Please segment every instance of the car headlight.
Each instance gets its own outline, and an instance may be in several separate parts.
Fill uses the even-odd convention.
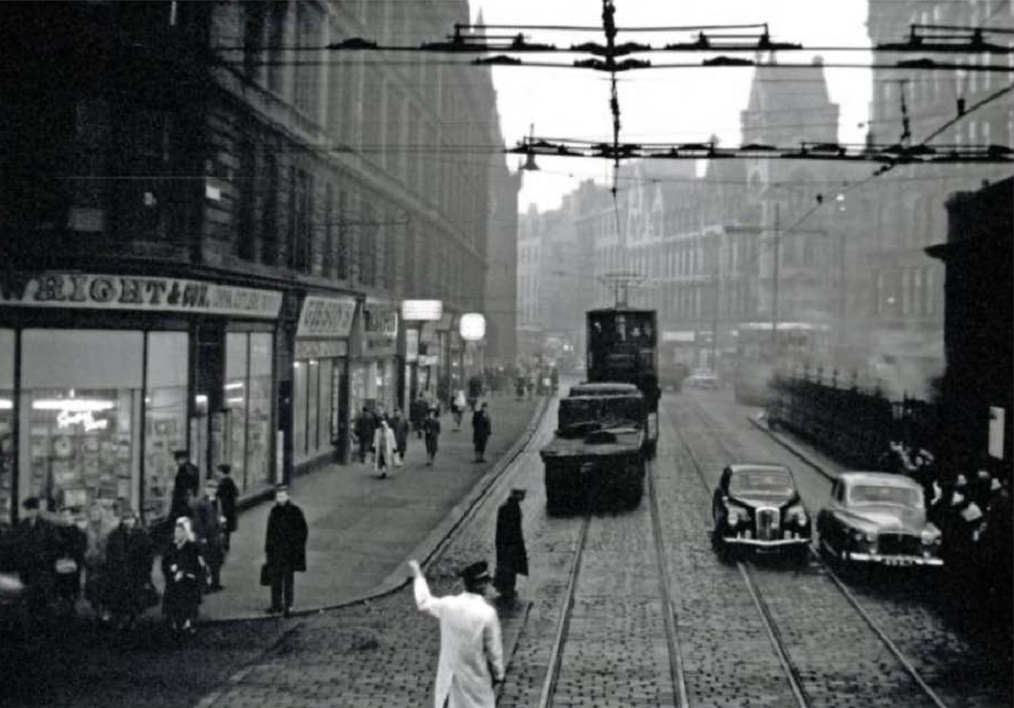
[[[856,542],[875,543],[877,540],[877,534],[874,532],[865,532],[854,528],[851,533],[851,538]]]
[[[796,505],[789,507],[786,511],[786,523],[789,524],[794,522],[801,526],[805,526],[808,521],[806,511],[802,505]]]
[[[746,510],[739,507],[732,506],[727,509],[727,515],[726,519],[729,526],[734,526],[741,522],[747,522],[749,517]]]

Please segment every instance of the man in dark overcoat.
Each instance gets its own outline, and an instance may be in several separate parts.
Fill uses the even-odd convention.
[[[365,463],[367,452],[372,448],[374,436],[378,423],[373,413],[364,405],[359,416],[357,416],[353,424],[353,431],[358,442],[359,450],[359,458],[361,463]]]
[[[512,601],[516,596],[516,578],[518,574],[528,576],[528,561],[523,533],[520,503],[525,498],[525,490],[516,488],[511,490],[509,498],[498,508],[495,541],[497,558],[494,585],[503,601]]]
[[[15,530],[13,546],[15,563],[21,580],[25,587],[25,600],[30,620],[34,622],[48,622],[49,605],[53,596],[55,584],[55,562],[59,551],[60,541],[59,532],[55,526],[40,516],[40,500],[36,497],[29,497],[22,502],[23,516]]]
[[[218,495],[218,480],[208,479],[205,485],[205,493],[195,505],[193,524],[193,531],[202,556],[210,573],[207,584],[203,589],[207,592],[216,592],[223,589],[220,580],[222,566],[224,562],[224,551],[222,543],[222,534],[225,524]]]
[[[390,424],[394,434],[396,445],[396,450],[398,454],[400,463],[404,463],[405,457],[407,450],[407,443],[409,436],[410,428],[408,420],[402,414],[400,408],[395,408],[391,419]]]
[[[198,495],[199,483],[199,468],[190,461],[188,450],[180,449],[173,453],[177,466],[171,500],[171,505],[168,517],[171,526],[179,517],[192,515],[193,507]]]
[[[491,419],[489,415],[487,402],[483,402],[479,408],[473,414],[472,422],[473,432],[473,441],[476,457],[475,462],[484,462],[484,455],[487,443],[491,433]]]
[[[222,515],[225,519],[225,525],[222,535],[222,547],[224,552],[229,553],[231,535],[238,529],[237,512],[237,500],[239,495],[237,486],[231,476],[231,464],[220,464],[218,468],[221,475],[218,481],[218,497]]]
[[[286,618],[290,615],[293,603],[294,589],[294,572],[306,572],[306,555],[305,551],[308,534],[308,527],[302,510],[289,499],[288,488],[284,485],[279,485],[276,489],[275,499],[276,503],[270,512],[267,526],[265,546],[267,572],[271,580],[271,605],[267,611],[271,613],[282,612]]]

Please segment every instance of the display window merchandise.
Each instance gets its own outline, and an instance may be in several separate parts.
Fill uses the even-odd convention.
[[[297,360],[293,365],[294,390],[293,429],[293,448],[296,465],[331,452],[332,426],[335,399],[334,384],[334,371],[339,360],[334,358]]]
[[[0,329],[0,514],[2,519],[11,519],[14,454],[14,361],[15,343],[13,330]]]
[[[228,332],[226,336],[226,356],[224,402],[229,413],[223,437],[227,446],[222,457],[231,461],[232,475],[241,493],[273,484],[273,468],[271,454],[273,381],[272,377],[273,335],[269,333]]]

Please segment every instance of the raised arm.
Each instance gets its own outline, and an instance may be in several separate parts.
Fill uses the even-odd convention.
[[[409,560],[408,564],[412,571],[413,575],[413,588],[417,609],[428,613],[436,617],[440,617],[441,599],[432,595],[418,562],[414,560]]]

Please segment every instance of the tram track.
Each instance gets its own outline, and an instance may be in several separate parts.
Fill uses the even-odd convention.
[[[736,561],[736,567],[765,625],[773,649],[779,659],[797,706],[921,706],[947,708],[945,704],[896,645],[840,579],[811,547],[810,560],[815,562],[817,571],[788,574],[783,570],[768,572],[756,562]],[[843,677],[845,667],[821,665],[825,658],[813,640],[835,632],[826,625],[834,619],[840,619],[838,642],[847,641],[864,676],[863,682]],[[712,491],[702,465],[683,430],[677,428],[677,435],[706,496]],[[738,458],[725,440],[720,439],[713,426],[707,424],[700,427],[727,460]],[[700,420],[710,422],[700,403],[693,400],[694,415]],[[869,631],[865,636],[854,634],[856,614]],[[829,582],[836,589],[832,596],[846,600],[844,607],[825,592]],[[800,603],[810,603],[806,612],[799,612]],[[888,656],[893,660],[893,667],[883,660]],[[876,638],[870,642],[869,632]]]
[[[564,600],[550,654],[549,663],[538,702],[538,708],[551,708],[555,705],[574,705],[574,696],[563,696],[564,700],[558,704],[557,699],[571,687],[561,687],[560,679],[565,657],[575,644],[586,642],[586,638],[572,634],[575,610],[579,606],[578,595],[581,590],[582,569],[585,564],[592,525],[632,522],[632,527],[637,527],[635,517],[643,515],[643,505],[647,505],[650,518],[651,553],[655,562],[654,570],[657,576],[657,596],[639,600],[646,605],[657,606],[663,628],[653,627],[648,621],[647,628],[648,637],[638,636],[636,640],[647,640],[647,644],[654,644],[659,638],[664,638],[667,659],[666,672],[672,685],[672,691],[660,691],[655,695],[669,700],[648,703],[649,693],[641,694],[645,701],[636,705],[671,705],[677,708],[687,708],[689,704],[684,678],[675,612],[672,603],[664,539],[662,535],[657,496],[652,478],[653,463],[649,461],[646,471],[646,497],[637,510],[601,516],[586,511],[582,513]],[[647,616],[652,614],[649,608],[641,608]],[[573,654],[581,655],[582,649],[577,647]]]

